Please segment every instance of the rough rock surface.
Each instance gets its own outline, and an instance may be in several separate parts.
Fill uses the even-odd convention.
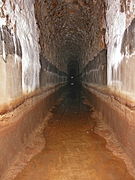
[[[38,91],[51,89],[50,91],[58,86],[59,87],[67,81],[68,73],[76,69],[77,71],[77,76],[83,81],[85,85],[91,87],[92,84],[99,86],[107,86],[122,95],[124,93],[133,99],[135,96],[135,80],[134,76],[135,62],[135,0],[51,0],[0,0],[0,112],[7,112],[7,110],[12,110],[17,106],[26,101],[26,96],[32,95],[34,96]],[[134,100],[133,103],[133,116],[125,110],[124,113],[123,118],[116,118],[121,121],[121,124],[115,123],[116,119],[109,116],[110,120],[110,126],[114,126],[115,122],[114,132],[116,131],[119,124],[119,131],[123,133],[120,140],[121,142],[126,137],[134,137],[134,131],[135,127],[132,124],[134,121]],[[134,144],[131,139],[131,145],[128,147],[131,148],[131,152],[127,151],[131,158],[134,154],[133,149]],[[98,101],[99,110],[107,117],[104,112],[103,104]],[[132,131],[127,131],[126,136],[122,130],[124,127],[128,127],[132,129]],[[108,100],[110,110],[106,113],[113,112],[112,102]],[[131,126],[125,126],[123,122],[127,122],[127,118],[130,122],[132,121]],[[115,114],[117,114],[122,106],[120,105]],[[128,97],[125,104],[129,104]],[[102,92],[104,97],[106,92]],[[31,103],[31,107],[33,107],[33,103]],[[96,98],[94,103],[97,103]],[[126,101],[122,98],[121,98],[124,102]]]
[[[135,1],[133,0],[118,0],[114,1],[108,0],[106,2],[106,25],[107,25],[106,29],[106,33],[107,55],[107,70],[108,72],[107,77],[108,81],[108,85],[113,87],[121,92],[127,93],[129,96],[134,95],[135,85],[134,77],[133,73],[135,64],[134,63],[134,52],[135,36],[134,31],[135,27],[134,23],[135,13]]]
[[[18,97],[22,96],[23,93],[27,94],[32,92],[40,88],[40,86],[50,87],[62,82],[65,81],[66,75],[55,68],[50,68],[53,66],[49,65],[49,69],[54,69],[52,70],[46,70],[46,68],[42,67],[41,61],[39,39],[39,31],[36,20],[35,16],[35,12],[34,5],[35,1],[31,0],[27,1],[21,0],[23,1],[8,0],[4,1],[0,0],[0,33],[1,37],[0,44],[0,68],[2,69],[1,73],[0,82],[1,86],[0,91],[1,96],[0,97],[0,104],[7,103],[14,100]],[[41,76],[43,69],[46,71],[45,76],[46,76],[42,82]]]
[[[40,38],[41,54],[46,57],[54,64],[62,70],[66,72],[67,70],[67,64],[72,60],[78,60],[82,69],[88,61],[93,59],[93,57],[97,55],[99,51],[105,47],[104,38],[105,33],[104,14],[104,1],[99,0],[97,1],[69,0],[71,1],[65,0],[60,1],[56,0],[51,1],[47,0],[45,1],[37,0],[35,3],[35,7],[36,17],[40,31]]]

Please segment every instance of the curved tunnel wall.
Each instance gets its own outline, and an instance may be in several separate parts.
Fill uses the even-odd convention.
[[[100,0],[98,2],[72,1],[42,1],[38,0],[34,2],[31,0],[27,2],[25,1],[10,1],[1,1],[0,7],[1,11],[1,58],[0,65],[2,70],[0,80],[1,85],[0,94],[1,92],[0,102],[1,104],[9,102],[25,94],[28,94],[38,89],[58,84],[67,80],[67,65],[70,60],[77,59],[80,67],[80,72],[83,71],[84,67],[105,47],[105,39],[104,8],[104,2]],[[101,10],[99,15],[97,10]],[[15,73],[9,73],[13,71]]]
[[[134,3],[131,1],[117,0],[116,4],[112,1],[100,1],[102,0],[88,2],[86,1],[76,1],[72,0],[68,1],[64,0],[60,2],[56,0],[52,1],[24,1],[19,2],[6,0],[8,1],[1,1],[0,7],[1,11],[1,32],[0,52],[1,56],[0,66],[2,70],[1,72],[0,81],[1,86],[0,90],[1,96],[1,104],[16,98],[24,94],[32,92],[41,87],[49,85],[49,80],[51,85],[66,81],[67,65],[71,59],[77,59],[79,64],[83,79],[86,84],[92,84],[107,85],[127,94],[134,96],[134,84],[135,84],[133,76],[134,66]]]
[[[114,90],[127,95],[131,97],[134,97],[135,87],[134,88],[135,82],[133,68],[134,70],[134,39],[135,35],[134,32],[135,24],[134,26],[135,8],[135,4],[134,0],[129,1],[121,0],[117,0],[117,3],[108,0],[106,6],[106,26],[107,24],[106,33],[107,55],[107,82],[108,86],[112,87]]]
[[[66,82],[68,77],[68,65],[76,59],[79,66],[79,73],[83,84],[91,93],[91,100],[94,106],[102,113],[103,117],[116,134],[118,139],[126,148],[127,153],[132,157],[134,157],[134,143],[132,140],[134,136],[134,105],[135,85],[134,70],[135,64],[134,60],[135,56],[134,34],[135,24],[134,22],[135,12],[134,0],[105,0],[93,0],[89,1],[85,0],[64,0],[60,1],[56,0],[35,0],[23,1],[10,0],[0,1],[0,70],[0,104],[3,109],[3,104],[8,104],[8,108],[12,110],[10,102],[26,95],[34,95],[35,91],[40,90],[46,90],[50,87],[54,90],[49,92],[54,92],[56,86],[60,86]],[[110,109],[110,115],[106,114],[107,110],[102,108],[106,104],[106,99],[111,99],[110,103],[107,103]],[[122,127],[128,128],[126,138],[122,138],[124,133]],[[109,87],[109,91],[102,91],[100,86]],[[116,113],[117,124],[111,116]],[[102,101],[99,105],[96,100]],[[124,114],[130,114],[130,118]],[[48,93],[45,92],[44,99]],[[76,67],[73,63],[71,67]],[[123,98],[123,93],[127,96]],[[117,103],[117,108],[113,109]],[[31,104],[33,107],[34,100]],[[130,142],[126,141],[130,138]],[[129,101],[128,97],[132,98]]]
[[[18,98],[20,98],[24,95],[29,94],[35,91],[44,87],[45,88],[51,87],[57,85],[62,82],[66,81],[66,74],[57,67],[52,64],[48,56],[43,57],[40,52],[39,38],[40,34],[35,16],[34,1],[30,0],[31,1],[10,1],[0,1],[1,18],[0,21],[0,33],[1,37],[0,44],[0,66],[1,70],[0,75],[0,105],[9,103]]]

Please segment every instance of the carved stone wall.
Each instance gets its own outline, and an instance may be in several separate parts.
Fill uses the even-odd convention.
[[[88,84],[89,84],[106,85],[107,83],[107,52],[106,49],[103,50],[96,56],[90,61],[88,63],[85,67],[83,72],[82,75],[83,81]]]

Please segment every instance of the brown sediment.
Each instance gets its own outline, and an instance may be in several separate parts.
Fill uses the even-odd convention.
[[[126,153],[122,147],[123,147],[119,141],[117,139],[114,133],[110,127],[106,125],[101,117],[103,116],[100,114],[95,112],[95,116],[97,120],[97,125],[95,129],[95,133],[96,133],[104,138],[105,138],[106,142],[107,142],[106,147],[110,150],[111,150],[114,155],[122,159],[125,163],[130,174],[135,178],[135,168],[131,160]]]
[[[47,115],[49,110],[52,106],[52,105],[56,104],[58,97],[57,93],[59,93],[59,87],[55,87],[47,91],[43,91],[45,92],[27,99],[26,101],[12,111],[5,114],[1,115],[0,124],[0,172],[0,179],[4,180],[3,179],[4,174],[7,174],[7,172],[19,155],[21,152],[23,155],[24,148],[27,147],[27,144],[32,141],[31,137],[36,130],[41,126],[44,121],[44,119]],[[54,93],[57,88],[58,92]]]
[[[61,84],[47,88],[45,88],[39,89],[28,94],[24,94],[20,97],[19,97],[14,100],[12,100],[6,104],[4,104],[0,105],[0,115],[2,115],[12,111],[21,105],[29,99],[43,94],[44,93],[51,92],[51,90],[53,90],[58,89],[61,85],[62,87],[62,82]]]
[[[9,169],[3,174],[2,179],[5,180],[10,180],[16,177],[17,174],[22,171],[22,170],[32,158],[34,156],[39,153],[44,149],[46,142],[46,141],[43,134],[44,129],[47,125],[48,119],[52,117],[50,116],[53,115],[49,112],[47,116],[44,119],[42,124],[33,132],[32,133],[29,138],[27,143],[23,146],[21,151],[18,154],[12,163]]]
[[[126,97],[124,100],[124,96],[117,94],[114,92],[115,95],[110,96],[113,93],[109,93],[108,89],[104,88],[100,88],[92,86],[87,86],[87,90],[85,91],[90,102],[95,108],[98,113],[100,118],[101,118],[101,122],[99,123],[102,127],[100,132],[107,140],[111,149],[122,158],[124,159],[127,166],[130,171],[131,174],[135,175],[135,158],[134,160],[135,154],[135,140],[134,142],[135,136],[135,124],[134,120],[135,116],[135,112],[132,107],[133,107],[135,102],[134,99],[129,99],[131,98],[127,96],[127,100]],[[105,132],[106,132],[109,127],[111,133],[107,133],[108,135],[107,137]],[[113,141],[110,140],[113,139],[115,143],[113,144]],[[113,145],[114,147],[114,150],[111,145],[109,144]],[[116,144],[116,147],[114,146]],[[129,104],[128,106],[126,105]]]
[[[98,85],[94,85],[90,84],[90,85],[85,84],[86,89],[87,88],[90,88],[97,92],[103,94],[101,95],[107,96],[112,99],[114,99],[120,103],[120,104],[124,105],[130,109],[133,110],[135,110],[135,97],[131,97],[131,95],[130,94],[126,92],[127,93],[122,92],[124,93],[118,91],[115,89],[103,86],[99,87]]]
[[[72,102],[68,105],[65,100],[61,105],[57,106],[53,111],[53,115],[48,122],[48,126],[45,128],[44,133],[46,141],[46,145],[43,151],[34,157],[28,164],[21,173],[19,173],[15,180],[31,180],[29,179],[38,180],[76,180],[86,180],[90,179],[97,180],[113,180],[111,179],[120,180],[133,180],[134,178],[129,174],[125,164],[122,160],[115,156],[114,156],[112,152],[106,148],[106,140],[94,132],[96,128],[96,120],[92,116],[92,109],[88,112],[86,104],[80,104],[76,107]]]

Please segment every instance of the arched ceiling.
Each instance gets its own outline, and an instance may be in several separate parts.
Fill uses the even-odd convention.
[[[43,0],[37,0],[35,3],[35,9],[37,21],[39,27],[40,33],[40,39],[41,53],[45,56],[54,64],[62,70],[66,70],[67,64],[69,61],[75,58],[80,61],[78,62],[83,65],[87,63],[87,61],[93,58],[93,56],[97,54],[100,50],[104,48],[104,37],[105,33],[104,22],[104,13],[105,9],[103,0]]]

